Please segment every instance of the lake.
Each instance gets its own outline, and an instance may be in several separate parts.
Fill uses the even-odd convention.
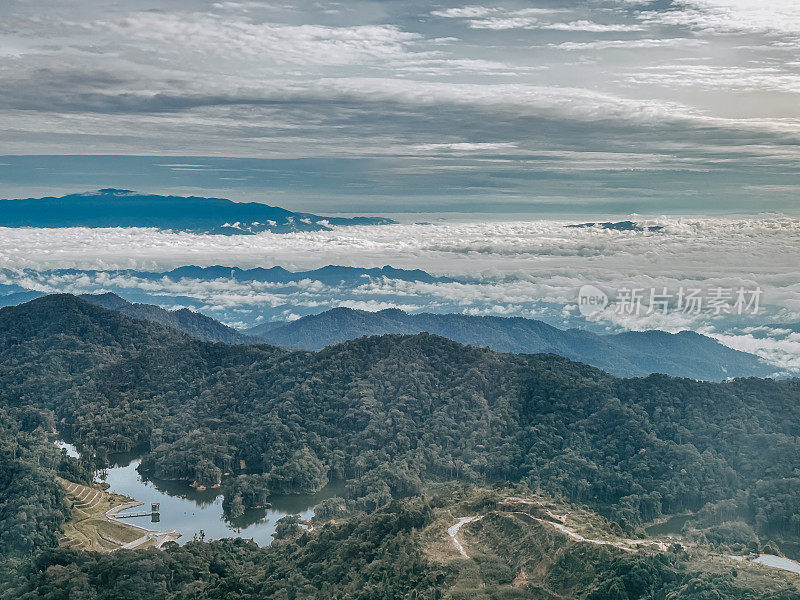
[[[313,507],[324,499],[343,495],[345,482],[331,482],[317,494],[272,496],[268,499],[272,506],[268,509],[250,509],[237,519],[230,521],[223,519],[222,496],[218,489],[199,491],[184,482],[159,480],[146,477],[136,470],[140,463],[139,456],[134,453],[110,454],[111,466],[96,477],[110,485],[107,491],[127,496],[144,503],[145,507],[139,507],[120,512],[118,516],[140,512],[155,502],[160,503],[160,520],[152,524],[150,516],[128,518],[128,522],[156,530],[174,529],[182,534],[178,541],[181,545],[202,534],[206,540],[233,537],[252,539],[261,546],[270,544],[277,520],[288,515],[299,515],[303,520],[313,517]],[[75,457],[80,456],[73,445],[58,440],[57,445],[67,450],[68,454]]]

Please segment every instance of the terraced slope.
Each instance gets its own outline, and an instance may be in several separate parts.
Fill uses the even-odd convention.
[[[100,489],[75,483],[59,477],[58,481],[64,489],[72,508],[70,520],[64,525],[64,534],[60,541],[62,546],[101,551],[111,551],[142,537],[142,533],[131,527],[108,520],[105,516],[106,512],[131,499],[114,494],[108,494]]]
[[[64,532],[59,540],[61,546],[106,552],[121,549],[160,547],[163,543],[177,539],[180,533],[172,531],[156,532],[133,524],[120,522],[116,518],[117,512],[142,504],[124,496],[107,493],[98,488],[78,484],[59,477],[58,481],[64,489],[71,504],[71,517],[64,527]]]

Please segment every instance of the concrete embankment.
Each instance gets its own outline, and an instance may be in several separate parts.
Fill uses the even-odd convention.
[[[135,549],[152,541],[154,547],[159,548],[165,543],[169,541],[175,541],[182,535],[174,530],[161,531],[151,530],[135,524],[122,521],[116,517],[122,511],[144,504],[137,501],[131,501],[114,507],[102,514],[106,520],[137,530],[141,532],[142,536],[133,541],[121,546],[121,549]]]

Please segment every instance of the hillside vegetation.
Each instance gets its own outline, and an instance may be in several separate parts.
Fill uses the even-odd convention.
[[[201,313],[184,308],[173,310],[168,310],[154,305],[138,303],[132,303],[113,293],[86,294],[79,297],[95,305],[119,312],[135,319],[156,322],[170,327],[204,341],[229,343],[227,344],[256,343],[262,340],[248,336]]]
[[[20,565],[0,586],[3,596],[29,600],[45,598],[167,600],[190,598],[198,600],[314,599],[323,600],[420,600],[504,600],[509,599],[562,600],[799,600],[798,579],[792,574],[776,572],[695,551],[687,552],[676,545],[665,551],[627,551],[615,547],[574,540],[535,516],[536,512],[511,505],[500,490],[454,490],[392,502],[381,509],[335,522],[317,523],[312,531],[297,531],[265,548],[241,539],[171,545],[165,550],[122,551],[106,554],[60,549],[45,550],[34,560]],[[458,553],[446,531],[459,515],[477,514],[483,517],[463,528],[460,535],[469,555],[465,558]]]
[[[500,481],[520,482],[591,505],[629,531],[664,514],[702,510],[708,526],[739,519],[761,537],[794,540],[800,535],[800,414],[800,382],[745,379],[719,385],[654,375],[643,379],[617,379],[598,370],[552,355],[520,356],[471,348],[431,335],[372,337],[315,352],[292,352],[269,346],[234,346],[201,342],[162,326],[134,320],[63,294],[0,310],[0,403],[12,407],[30,406],[53,411],[62,429],[102,462],[106,453],[142,446],[148,451],[141,466],[160,477],[214,484],[244,464],[245,483],[256,476],[249,496],[318,489],[330,478],[345,478],[359,509],[375,509],[394,497],[418,493],[426,482],[456,479],[473,483]]]

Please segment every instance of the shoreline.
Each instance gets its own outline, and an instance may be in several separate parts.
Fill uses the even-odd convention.
[[[117,514],[128,509],[144,505],[139,501],[133,500],[113,507],[102,514],[102,518],[107,521],[142,532],[142,536],[131,542],[121,545],[119,549],[134,549],[152,540],[155,541],[154,547],[160,549],[166,542],[175,541],[183,535],[175,530],[152,530],[142,526],[123,521],[117,518]]]

